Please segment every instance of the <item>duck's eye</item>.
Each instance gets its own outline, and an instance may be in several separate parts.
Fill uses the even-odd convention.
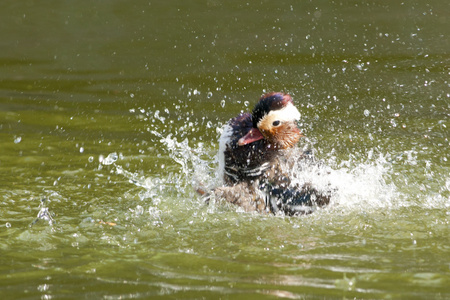
[[[278,120],[275,121],[271,124],[274,126],[279,126],[281,122]]]

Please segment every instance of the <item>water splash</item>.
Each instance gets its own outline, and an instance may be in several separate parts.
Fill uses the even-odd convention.
[[[409,171],[423,163],[416,150],[404,150],[396,153],[387,151],[377,146],[344,156],[337,150],[326,151],[322,150],[315,156],[320,160],[313,164],[298,164],[291,172],[293,182],[299,184],[310,183],[320,191],[334,191],[329,209],[337,210],[342,213],[406,207],[419,204],[411,198],[423,198],[419,205],[424,205],[428,207],[450,207],[449,198],[445,196],[449,190],[450,181],[447,177],[439,187],[425,192],[421,182],[411,182],[414,178],[404,174],[405,168]],[[208,146],[194,138],[189,139],[186,133],[190,128],[177,128],[173,134],[167,118],[161,117],[158,111],[145,110],[146,117],[155,117],[160,122],[154,123],[146,130],[154,136],[153,142],[158,144],[157,148],[164,158],[172,160],[171,170],[176,170],[162,176],[150,176],[144,172],[136,173],[129,171],[118,162],[123,158],[114,152],[101,160],[102,165],[112,164],[116,169],[116,173],[125,176],[132,184],[145,189],[140,195],[141,200],[151,198],[155,206],[167,199],[167,195],[175,194],[178,199],[187,199],[186,203],[191,203],[196,207],[201,200],[195,192],[200,187],[208,190],[220,185],[217,169],[218,161],[216,144],[212,143]],[[208,121],[201,124],[194,122],[197,128],[203,126],[206,131],[215,131],[219,136],[221,129],[218,123]],[[310,147],[314,148],[314,142],[304,138],[306,148]],[[435,178],[435,174],[431,174],[425,166],[428,177]],[[366,116],[370,114],[369,110],[365,112]]]
[[[48,203],[48,199],[46,198],[42,198],[39,207],[40,209],[37,215],[37,218],[32,222],[30,226],[32,226],[34,225],[41,220],[48,222],[49,225],[54,225],[53,213],[49,211],[49,209],[46,204],[47,201]]]
[[[404,205],[399,202],[400,194],[395,184],[388,181],[393,168],[390,162],[390,155],[380,154],[374,159],[373,150],[365,162],[355,162],[356,158],[352,155],[346,160],[337,161],[335,157],[319,161],[315,164],[307,163],[299,163],[292,171],[293,182],[298,184],[311,183],[320,191],[333,191],[332,201],[330,206],[343,212],[350,212],[361,209],[369,210]],[[145,192],[141,195],[142,199],[152,199],[154,205],[157,205],[166,199],[168,192],[175,190],[180,197],[190,199],[194,198],[193,202],[197,204],[202,201],[195,191],[199,187],[210,189],[216,187],[221,181],[217,176],[217,157],[215,149],[208,149],[201,143],[191,147],[187,138],[179,142],[176,137],[169,135],[165,136],[155,131],[151,131],[154,135],[159,137],[161,145],[166,149],[169,156],[179,167],[177,172],[171,173],[165,177],[153,177],[131,172],[115,162],[116,173],[124,176],[134,185],[144,188]]]
[[[160,142],[167,150],[171,159],[178,164],[181,168],[180,174],[182,174],[187,183],[196,186],[200,184],[211,183],[207,185],[212,185],[215,183],[211,181],[211,177],[216,174],[215,166],[217,163],[217,158],[210,150],[206,149],[204,143],[197,143],[196,147],[191,147],[187,138],[180,142],[170,134],[165,137],[156,131],[152,131],[153,134],[161,138]]]
[[[117,161],[119,158],[118,154],[115,152],[113,153],[111,153],[105,158],[102,156],[99,157],[99,162],[104,165],[110,165]]]

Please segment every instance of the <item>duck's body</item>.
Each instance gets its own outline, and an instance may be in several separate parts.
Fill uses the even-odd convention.
[[[220,140],[219,152],[221,156],[220,159],[220,169],[225,183],[229,185],[253,179],[260,177],[269,166],[269,162],[276,156],[279,150],[272,147],[265,139],[261,139],[249,144],[243,145],[239,145],[238,141],[252,129],[252,115],[249,113],[244,113],[232,119],[225,125],[223,133]]]
[[[322,195],[308,185],[300,186],[292,185],[289,174],[294,165],[302,156],[297,144],[302,135],[296,124],[301,116],[289,95],[280,93],[271,93],[263,95],[251,113],[244,113],[230,120],[225,126],[220,140],[219,151],[219,175],[223,178],[224,186],[214,189],[215,196],[226,201],[240,206],[247,211],[270,212],[274,213],[281,211],[290,215],[307,213],[311,211],[313,207],[328,204],[330,196]]]

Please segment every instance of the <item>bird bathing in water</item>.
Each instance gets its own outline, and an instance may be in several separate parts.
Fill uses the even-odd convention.
[[[298,145],[299,141],[302,136],[297,124],[300,118],[300,114],[290,95],[277,92],[272,92],[262,96],[251,113],[242,113],[229,121],[224,127],[219,142],[219,175],[223,180],[223,186],[217,187],[206,196],[208,200],[213,193],[216,200],[223,200],[241,207],[247,212],[274,213],[283,213],[287,215],[298,215],[310,213],[318,207],[326,205],[330,202],[330,192],[320,192],[309,183],[301,184],[292,182],[290,174],[298,170],[293,168],[299,160],[312,160],[311,156],[303,153]]]

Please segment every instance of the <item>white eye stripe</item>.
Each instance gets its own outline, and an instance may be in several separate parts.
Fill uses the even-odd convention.
[[[273,110],[271,111],[264,117],[258,122],[258,127],[259,127],[262,121],[267,118],[267,119],[274,120],[278,120],[282,122],[297,121],[299,120],[301,115],[295,106],[291,104],[288,104],[288,105],[279,110]]]

